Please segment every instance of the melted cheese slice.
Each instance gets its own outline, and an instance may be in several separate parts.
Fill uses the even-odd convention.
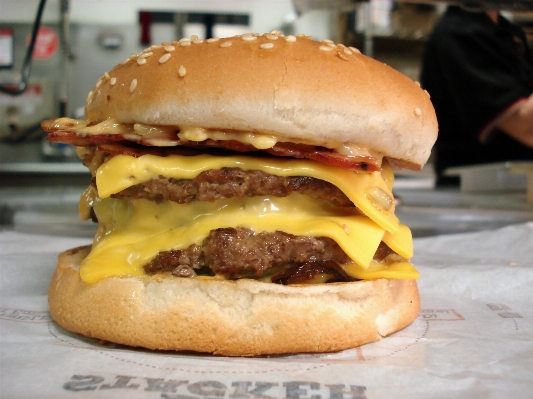
[[[224,227],[251,227],[257,232],[265,231],[272,232],[277,230],[296,235],[329,237],[336,241],[345,252],[358,266],[358,270],[365,270],[371,265],[373,256],[381,241],[396,243],[405,254],[413,251],[410,231],[401,227],[396,234],[385,234],[385,230],[368,218],[359,214],[355,209],[343,208],[341,213],[338,208],[296,193],[286,197],[247,197],[222,200],[211,203],[197,201],[191,204],[178,204],[171,201],[164,201],[160,204],[147,200],[123,200],[111,198],[97,198],[94,203],[94,209],[100,221],[101,228],[95,239],[92,251],[82,262],[80,273],[83,280],[90,283],[109,276],[144,276],[143,267],[161,251],[185,249],[192,244],[200,244],[211,230]]]
[[[410,230],[407,226],[400,224],[399,229],[397,233],[393,234],[389,232],[385,232],[383,240],[392,250],[401,256],[406,259],[410,259],[413,255],[413,250],[412,235]]]
[[[419,279],[420,275],[419,273],[411,263],[407,262],[399,262],[390,264],[372,261],[369,267],[365,269],[356,264],[342,265],[347,274],[357,279],[370,280],[382,278],[395,279]]]
[[[301,160],[277,158],[262,158],[242,156],[229,156],[225,157],[206,155],[191,156],[187,157],[176,155],[162,157],[147,155],[137,158],[124,155],[117,155],[101,166],[96,173],[96,178],[98,193],[101,198],[106,198],[124,189],[160,176],[177,179],[192,179],[202,172],[211,169],[220,169],[224,167],[235,167],[244,170],[258,170],[274,175],[286,177],[291,176],[308,176],[329,182],[338,187],[357,207],[363,213],[385,230],[395,234],[399,228],[399,221],[394,212],[394,206],[393,195],[389,186],[382,177],[380,172],[356,172],[308,160]],[[390,168],[385,162],[383,168]]]

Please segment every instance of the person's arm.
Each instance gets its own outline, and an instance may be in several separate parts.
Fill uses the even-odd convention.
[[[518,104],[506,113],[497,121],[496,126],[510,136],[524,144],[533,148],[533,94],[528,99]]]

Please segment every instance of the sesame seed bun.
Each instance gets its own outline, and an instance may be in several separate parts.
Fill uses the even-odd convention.
[[[121,344],[166,350],[192,350],[230,356],[249,356],[265,354],[338,351],[374,341],[408,325],[416,318],[419,310],[419,297],[416,282],[412,280],[379,280],[304,286],[300,285],[290,286],[263,283],[252,280],[222,281],[163,277],[147,277],[107,278],[93,284],[87,284],[80,279],[79,265],[91,247],[81,247],[60,254],[58,265],[50,286],[49,297],[50,312],[56,322],[69,331]],[[299,339],[293,339],[295,330]]]
[[[89,122],[98,122],[111,118],[123,123],[137,123],[183,127],[200,127],[225,131],[264,133],[274,135],[282,141],[323,145],[334,148],[340,144],[356,145],[387,157],[401,166],[419,170],[427,160],[437,135],[437,121],[429,96],[414,82],[394,69],[361,54],[356,49],[334,44],[328,41],[317,42],[305,37],[282,36],[267,34],[262,36],[246,35],[223,39],[197,40],[184,40],[167,45],[154,46],[128,59],[101,78],[87,99],[86,116]]]

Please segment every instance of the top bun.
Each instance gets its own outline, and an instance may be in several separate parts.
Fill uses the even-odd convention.
[[[357,50],[327,41],[317,42],[301,35],[297,37],[271,33],[260,36],[251,34],[222,39],[192,40],[187,39],[151,47],[121,63],[99,80],[87,100],[86,117],[90,123],[112,118],[119,122],[190,127],[273,134],[281,141],[308,143],[334,148],[340,144],[356,145],[385,156],[404,167],[420,169],[427,160],[437,136],[437,120],[429,96],[415,82],[392,68],[361,54]]]

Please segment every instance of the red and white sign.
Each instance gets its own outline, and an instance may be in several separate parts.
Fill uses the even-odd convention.
[[[59,45],[59,39],[57,34],[52,28],[48,27],[41,27],[38,31],[34,49],[33,54],[34,59],[42,59],[40,60],[48,59],[54,55],[58,49]],[[27,38],[27,44],[29,45],[31,38],[31,34],[29,34]]]

